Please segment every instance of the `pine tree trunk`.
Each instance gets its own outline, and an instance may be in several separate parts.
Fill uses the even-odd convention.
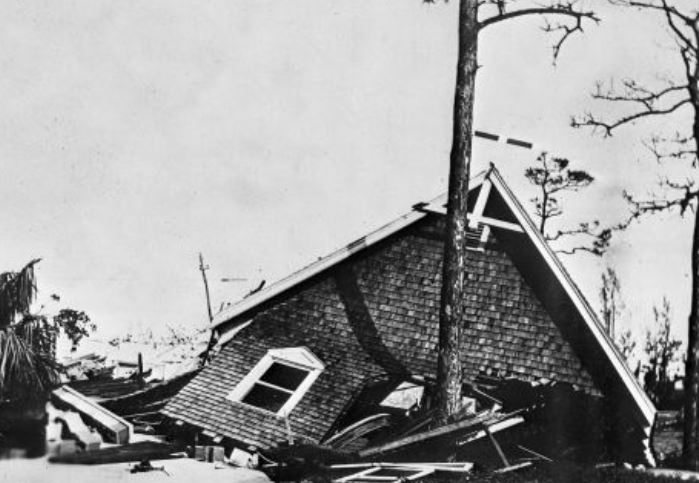
[[[467,278],[466,267],[467,203],[469,176],[471,160],[474,92],[477,64],[477,37],[478,33],[477,16],[478,0],[460,0],[458,60],[453,119],[453,136],[450,160],[446,230],[439,323],[439,349],[437,374],[436,423],[445,424],[448,417],[460,410],[461,398],[462,370],[460,357],[463,296],[463,288]]]
[[[689,319],[688,344],[685,371],[684,398],[685,398],[684,411],[683,458],[687,469],[699,472],[699,458],[697,442],[698,435],[697,413],[699,393],[699,258],[699,205],[694,208],[695,217],[692,250],[692,290],[690,314]],[[690,99],[694,108],[694,115],[693,134],[698,157],[699,155],[699,62],[695,61],[694,68],[689,83]],[[699,32],[699,20],[694,28]]]
[[[685,399],[684,410],[683,456],[687,469],[699,471],[699,459],[697,453],[697,398],[699,394],[699,375],[697,371],[699,360],[699,347],[697,343],[697,337],[699,330],[699,210],[695,210],[694,228],[692,254],[692,292],[689,324],[688,346],[685,371],[684,397]]]

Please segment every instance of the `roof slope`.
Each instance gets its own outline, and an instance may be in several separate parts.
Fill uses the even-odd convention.
[[[251,296],[217,316],[215,322],[223,347],[216,359],[165,408],[165,414],[237,440],[263,445],[272,444],[285,436],[285,422],[266,412],[224,398],[270,348],[306,345],[326,364],[326,369],[290,415],[293,432],[319,441],[361,388],[367,377],[398,372],[429,375],[434,373],[443,244],[443,199],[421,206],[384,227]],[[474,246],[486,231],[496,243],[470,253],[465,300],[464,366],[466,378],[491,369],[524,378],[551,377],[579,385],[591,392],[604,391],[647,435],[656,411],[599,324],[592,310],[498,173],[494,168],[472,186],[474,212],[471,216]]]
[[[270,348],[306,346],[324,362],[326,368],[291,414],[290,419],[294,433],[318,441],[324,437],[338,417],[369,378],[386,374],[435,376],[444,224],[441,215],[428,215],[381,242],[322,272],[279,302],[255,314],[253,321],[225,345],[207,368],[167,406],[168,414],[222,435],[265,446],[285,438],[285,421],[258,409],[230,401],[225,398]],[[494,244],[482,251],[473,250],[467,262],[470,278],[465,297],[465,316],[469,321],[463,331],[464,377],[471,380],[484,371],[500,372],[526,379],[553,378],[580,386],[592,393],[598,393],[593,380],[508,256]]]

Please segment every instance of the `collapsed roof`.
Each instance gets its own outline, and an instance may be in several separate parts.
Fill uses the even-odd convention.
[[[430,377],[436,373],[436,350],[444,232],[444,197],[417,205],[409,213],[219,313],[213,322],[221,353],[164,408],[164,415],[236,442],[266,447],[284,439],[289,430],[311,441],[322,442],[337,430],[336,424],[370,380],[377,377],[415,375]],[[591,395],[604,395],[614,422],[610,438],[616,439],[624,460],[652,461],[648,444],[656,411],[585,299],[495,168],[471,180],[469,228],[468,282],[465,286],[462,354],[465,382],[489,371],[528,380],[547,378],[573,384]],[[285,361],[282,350],[289,354],[288,366],[307,371],[304,381],[292,387],[279,387],[270,372]],[[257,403],[263,395],[273,399],[275,389],[285,393],[276,407]]]

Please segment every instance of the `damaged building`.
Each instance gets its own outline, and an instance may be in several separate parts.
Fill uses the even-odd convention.
[[[210,363],[168,403],[161,413],[177,425],[231,446],[268,448],[290,439],[360,451],[366,456],[390,453],[401,446],[394,443],[429,428],[429,402],[436,372],[440,290],[444,239],[445,197],[415,205],[410,212],[217,314],[214,321],[215,353]],[[587,443],[595,447],[594,459],[652,464],[650,439],[656,411],[581,293],[495,168],[471,180],[470,194],[468,279],[465,285],[462,351],[464,391],[471,397],[471,417],[482,425],[487,411],[517,413],[517,424],[502,416],[491,421],[512,432],[512,439],[542,451],[565,453]],[[463,423],[462,443],[479,438]],[[469,459],[468,444],[463,444],[464,457]],[[397,394],[409,389],[407,398]]]

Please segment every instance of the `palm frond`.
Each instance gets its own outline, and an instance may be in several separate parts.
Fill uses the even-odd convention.
[[[56,364],[51,354],[43,351],[36,350],[32,346],[32,341],[24,334],[17,333],[12,326],[0,330],[0,395],[1,399],[25,400],[45,393],[58,382]]]
[[[0,274],[0,328],[6,327],[13,323],[18,315],[28,314],[31,305],[35,298],[37,290],[35,280],[34,267],[41,259],[35,259],[30,262],[18,272],[7,272]]]

